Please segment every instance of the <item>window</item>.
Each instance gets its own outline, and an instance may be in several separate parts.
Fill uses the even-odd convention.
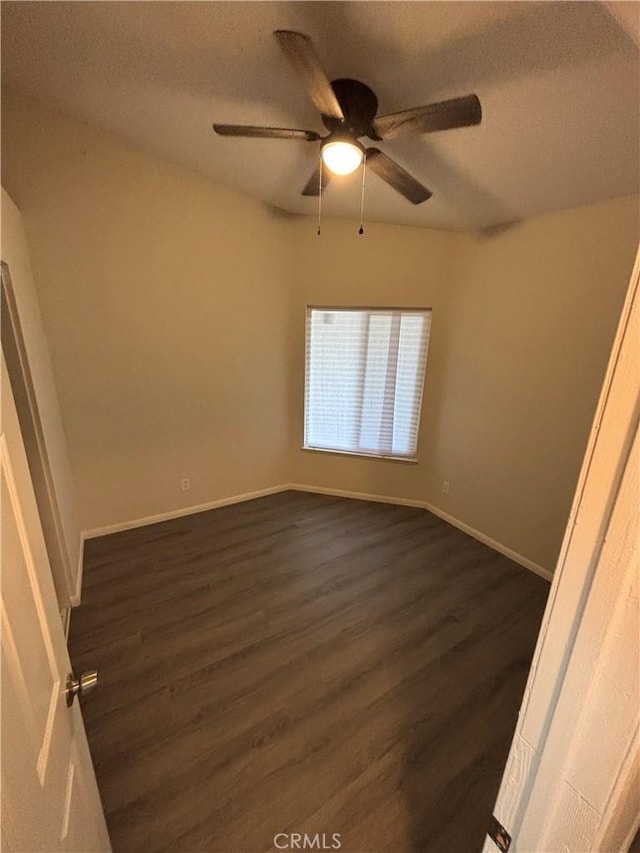
[[[431,310],[375,309],[341,309],[307,308],[305,403],[305,448],[330,450],[360,454],[410,459],[415,458],[431,318]]]

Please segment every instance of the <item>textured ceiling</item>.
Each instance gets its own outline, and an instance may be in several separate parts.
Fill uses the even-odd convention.
[[[634,34],[638,3],[558,2],[2,2],[3,81],[143,147],[291,213],[315,214],[317,201],[299,195],[317,160],[317,142],[219,138],[211,131],[211,121],[323,129],[320,120],[272,36],[274,28],[296,29],[312,36],[329,78],[350,77],[362,80],[376,91],[382,113],[475,92],[479,95],[485,116],[480,126],[385,142],[379,145],[434,192],[432,199],[415,208],[371,174],[367,180],[366,217],[381,221],[458,229],[490,227],[559,209],[638,192],[640,155],[639,50]],[[359,173],[332,182],[322,201],[326,215],[359,216]]]

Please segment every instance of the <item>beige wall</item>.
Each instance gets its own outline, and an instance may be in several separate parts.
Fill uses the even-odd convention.
[[[277,218],[258,203],[136,151],[99,132],[26,101],[8,99],[4,113],[4,178],[25,216],[81,502],[83,528],[98,527],[289,482],[428,502],[537,564],[553,569],[638,238],[638,201],[633,197],[544,217],[483,237],[370,223],[363,238],[352,221],[326,219],[319,238],[310,219]],[[431,306],[433,319],[417,464],[341,457],[301,450],[304,313],[306,304]],[[180,477],[192,477],[192,492],[180,493]],[[451,481],[450,495],[440,493],[441,480]]]
[[[69,463],[67,443],[62,423],[49,351],[44,331],[37,292],[32,273],[28,247],[20,212],[3,188],[1,214],[2,223],[0,253],[3,261],[8,265],[14,294],[20,317],[20,323],[34,389],[37,396],[39,414],[49,467],[59,515],[62,536],[55,538],[62,545],[57,553],[63,552],[67,566],[53,564],[55,586],[60,606],[67,606],[71,597],[75,595],[80,553],[80,529],[73,480]]]
[[[297,222],[294,261],[297,277],[292,294],[294,328],[291,353],[294,415],[290,462],[292,482],[421,501],[425,499],[429,476],[441,439],[440,407],[453,328],[451,320],[452,290],[462,271],[461,259],[471,240],[463,235],[440,231],[370,223],[364,236],[357,235],[358,225],[345,219],[323,222],[321,237],[317,236],[310,222]],[[335,306],[381,306],[429,307],[433,309],[430,342],[418,445],[418,463],[371,459],[300,450],[303,441],[304,357],[305,317],[307,304]]]
[[[464,273],[456,287],[449,363],[440,411],[443,424],[436,476],[429,483],[428,498],[477,529],[545,567],[554,569],[615,332],[635,259],[640,230],[638,199],[632,197],[539,217],[516,226],[490,239],[476,239],[467,256]],[[437,481],[446,473],[452,485],[449,498],[437,493]]]
[[[288,281],[287,222],[273,217],[261,204],[127,147],[108,136],[30,102],[5,98],[3,106],[3,182],[21,209],[30,243],[33,267],[49,341],[79,501],[80,518],[83,530],[119,523],[266,487],[282,480],[288,425],[287,303],[284,290]],[[192,490],[182,493],[179,480],[189,476]]]
[[[296,244],[295,330],[292,353],[295,411],[291,474],[296,483],[424,501],[546,569],[554,569],[604,372],[638,244],[639,224],[638,198],[632,197],[536,218],[491,236],[478,237],[372,224],[360,239],[352,222],[328,222],[319,239],[307,223],[299,223]],[[306,304],[427,306],[434,308],[418,450],[418,464],[345,457],[300,450],[302,438],[304,314]],[[448,496],[440,491],[443,479],[451,483]]]

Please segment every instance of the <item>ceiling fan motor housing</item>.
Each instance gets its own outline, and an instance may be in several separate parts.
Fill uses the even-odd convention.
[[[377,114],[378,106],[378,100],[374,92],[367,86],[359,81],[346,78],[341,78],[331,82],[331,86],[341,106],[344,116],[344,120],[323,114],[322,119],[324,125],[337,139],[340,134],[353,140],[365,135],[377,140],[378,138],[373,129],[373,122]]]

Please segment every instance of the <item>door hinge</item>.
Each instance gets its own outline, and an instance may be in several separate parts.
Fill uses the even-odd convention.
[[[488,833],[489,837],[493,840],[497,847],[504,853],[508,851],[512,840],[510,835],[504,827],[499,822],[494,815],[492,815],[489,826]]]

